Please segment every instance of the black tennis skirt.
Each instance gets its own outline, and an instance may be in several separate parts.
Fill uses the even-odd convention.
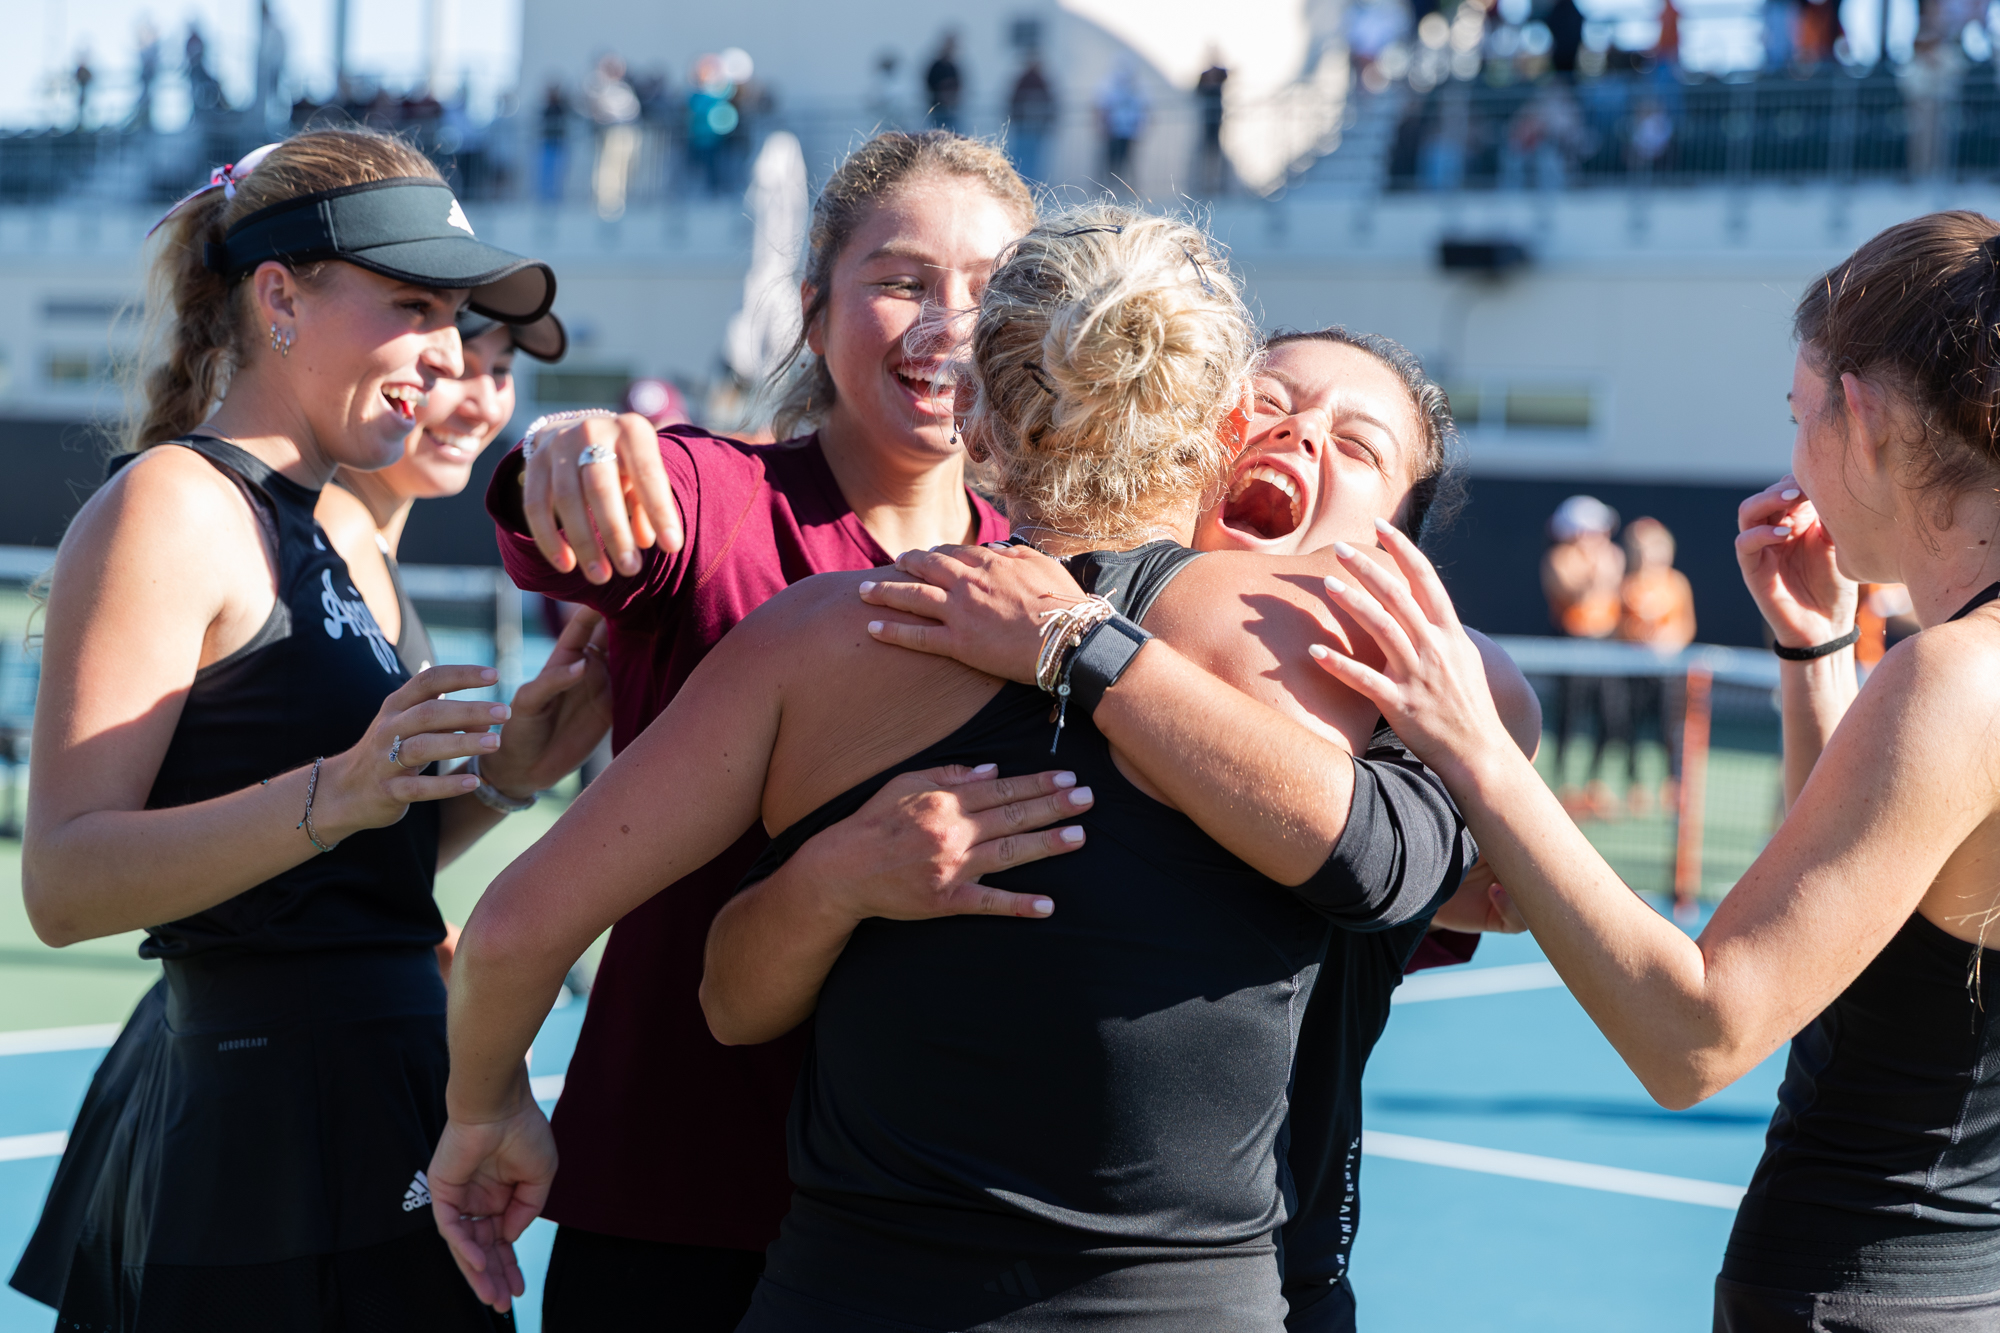
[[[445,995],[431,950],[210,957],[165,962],[165,978],[142,1000],[92,1081],[33,1236],[11,1280],[14,1288],[59,1310],[57,1329],[125,1333],[455,1330],[482,1333],[512,1325],[473,1298],[434,1227],[425,1170],[445,1121]]]

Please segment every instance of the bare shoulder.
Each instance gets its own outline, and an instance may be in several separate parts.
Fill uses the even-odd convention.
[[[179,586],[209,587],[228,583],[247,558],[259,567],[253,551],[261,550],[262,540],[247,502],[232,482],[193,450],[157,445],[126,466],[90,497],[69,526],[59,549],[56,579],[94,569],[99,578],[125,573],[155,583],[172,580]]]
[[[813,576],[791,586],[767,601],[727,635],[714,656],[728,658],[724,668],[750,688],[768,689],[779,702],[781,718],[767,780],[764,809],[767,826],[779,830],[859,782],[942,740],[972,717],[1000,687],[1002,682],[947,659],[881,644],[866,631],[870,619],[919,620],[862,603],[857,586],[880,571],[847,571]]]
[[[358,498],[338,485],[329,483],[322,490],[314,512],[315,519],[344,558],[352,559],[351,550],[371,545],[376,528],[371,514]]]
[[[1325,598],[1324,579],[1338,570],[1331,553],[1273,556],[1241,552],[1211,552],[1192,562],[1169,584],[1146,617],[1146,627],[1188,658],[1241,691],[1331,739],[1355,748],[1366,744],[1377,715],[1373,705],[1316,667],[1308,653],[1314,643],[1330,643],[1342,652],[1361,654],[1366,661],[1375,650],[1372,641],[1346,624]]]
[[[1934,626],[1895,645],[1876,666],[1847,716],[1868,721],[1879,720],[1900,727],[1935,728],[1938,740],[1962,739],[1968,749],[1984,753],[1992,749],[1987,727],[2000,721],[2000,605],[1990,605],[1955,622]]]

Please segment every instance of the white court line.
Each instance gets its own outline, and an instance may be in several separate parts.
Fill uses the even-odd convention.
[[[1408,978],[1391,995],[1391,1005],[1561,987],[1565,985],[1551,964],[1543,962],[1492,967],[1422,972]]]
[[[1559,1184],[1734,1210],[1745,1191],[1741,1187],[1711,1182],[1479,1147],[1371,1130],[1363,1132],[1366,1155]],[[59,1156],[64,1149],[68,1133],[59,1131],[0,1138],[0,1162]],[[564,1075],[543,1075],[531,1079],[532,1093],[538,1101],[550,1100],[562,1092]]]
[[[1477,1172],[1734,1210],[1746,1191],[1740,1186],[1500,1150],[1365,1129],[1363,1139],[1363,1154]]]
[[[114,1023],[33,1030],[0,1032],[0,1056],[108,1048],[114,1042],[123,1025]]]
[[[68,1136],[66,1130],[42,1133],[0,1137],[0,1162],[59,1156],[64,1149]]]
[[[565,1085],[566,1077],[563,1073],[531,1077],[531,1094],[537,1102],[553,1100],[559,1097]]]

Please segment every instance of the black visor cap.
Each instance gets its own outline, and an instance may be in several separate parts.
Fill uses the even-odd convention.
[[[567,352],[567,330],[553,311],[532,322],[523,324],[507,324],[476,312],[468,306],[460,309],[457,315],[456,324],[462,340],[468,342],[485,334],[497,327],[509,327],[514,347],[541,361],[551,363],[560,361]]]
[[[467,304],[476,312],[510,323],[533,323],[548,313],[555,297],[556,279],[548,266],[477,240],[458,200],[442,181],[415,176],[372,182],[299,196],[255,212],[232,226],[222,244],[209,246],[208,267],[233,277],[271,259],[291,264],[338,259],[398,280],[434,288],[470,290]]]

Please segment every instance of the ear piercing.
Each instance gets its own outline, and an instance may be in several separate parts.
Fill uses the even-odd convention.
[[[288,357],[294,341],[294,331],[289,328],[282,329],[273,322],[270,327],[270,342],[272,349],[284,357]]]

